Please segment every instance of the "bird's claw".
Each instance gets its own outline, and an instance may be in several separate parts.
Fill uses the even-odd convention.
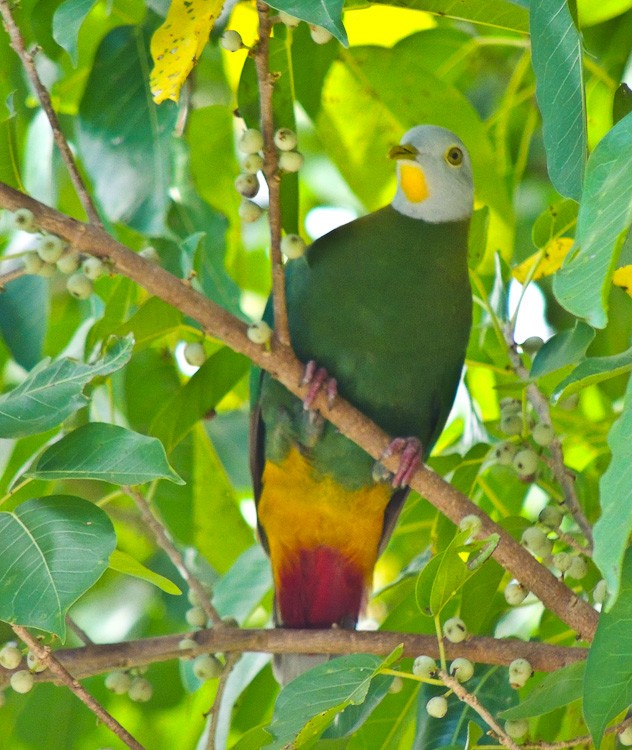
[[[407,486],[415,472],[422,463],[422,446],[420,440],[414,437],[403,438],[399,437],[392,440],[383,452],[380,460],[375,466],[384,469],[382,461],[387,458],[394,455],[400,455],[400,461],[398,470],[392,477],[391,483],[394,488],[399,488]],[[375,467],[373,472],[374,478],[378,474]]]
[[[325,387],[325,391],[327,396],[328,406],[331,410],[337,396],[337,382],[335,378],[330,378],[327,370],[323,367],[319,367],[314,360],[310,360],[305,367],[301,385],[308,385],[308,391],[303,401],[304,410],[308,411],[311,410],[314,401],[321,390]]]

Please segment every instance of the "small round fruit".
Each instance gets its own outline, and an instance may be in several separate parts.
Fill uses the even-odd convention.
[[[135,702],[147,702],[152,698],[153,690],[151,683],[145,677],[137,677],[132,680],[128,691],[128,695],[131,700]]]
[[[228,51],[235,52],[243,48],[243,41],[241,35],[237,31],[228,29],[224,32],[220,40],[221,46]]]
[[[505,397],[500,400],[499,405],[502,415],[519,414],[522,410],[522,402],[518,399],[511,397]]]
[[[552,556],[554,557],[552,559],[553,564],[562,574],[567,572],[570,569],[572,560],[572,555],[566,552],[559,552]]]
[[[41,268],[37,271],[37,275],[43,278],[50,278],[54,276],[57,269],[56,264],[53,263],[43,262]]]
[[[394,677],[387,691],[391,694],[397,694],[401,692],[404,686],[404,680],[400,677]]]
[[[536,473],[538,464],[538,457],[536,453],[529,449],[519,450],[514,457],[513,462],[513,466],[520,477],[524,478],[533,476]]]
[[[443,633],[447,640],[453,643],[461,643],[467,636],[467,628],[463,620],[457,617],[447,619],[443,626]]]
[[[264,160],[262,156],[257,153],[253,153],[255,154],[250,154],[245,157],[242,162],[241,165],[243,169],[246,173],[255,174],[263,169],[264,164]]]
[[[604,603],[608,595],[607,586],[605,579],[601,579],[596,585],[593,590],[593,599],[595,603],[600,604]]]
[[[553,505],[548,505],[542,509],[538,517],[539,522],[550,529],[558,529],[563,519],[563,512],[557,507]]]
[[[501,417],[500,426],[500,430],[507,435],[521,435],[523,428],[523,422],[522,417],[518,414],[508,414]]]
[[[327,30],[320,26],[310,24],[309,27],[312,40],[317,44],[322,45],[328,43],[332,38],[332,34]]]
[[[15,211],[12,218],[12,224],[15,229],[31,233],[38,231],[35,221],[34,214],[28,208],[20,208]]]
[[[534,428],[532,432],[532,437],[535,443],[540,446],[545,447],[550,445],[555,437],[555,433],[551,425],[543,423],[538,423]]]
[[[37,275],[41,269],[44,264],[44,262],[41,258],[38,253],[34,251],[27,252],[24,257],[24,267],[27,274]]]
[[[274,142],[277,148],[281,151],[290,151],[295,149],[298,141],[296,133],[292,130],[288,128],[279,128],[274,135]]]
[[[279,168],[284,171],[290,173],[298,172],[303,165],[304,161],[303,155],[297,151],[289,150],[291,151],[283,151],[279,156]]]
[[[256,221],[261,217],[263,210],[259,205],[248,199],[243,199],[239,207],[238,212],[241,219],[246,223],[252,223]]]
[[[184,348],[183,354],[184,358],[189,365],[195,367],[201,367],[207,359],[206,353],[203,345],[198,342],[188,342]],[[199,601],[195,602],[191,601],[191,604],[199,605]]]
[[[578,555],[576,555],[571,557],[570,565],[568,569],[568,576],[577,580],[583,579],[587,575],[588,569],[585,559]]]
[[[272,336],[272,329],[264,320],[249,326],[247,330],[247,335],[250,341],[256,344],[265,344],[269,342]]]
[[[19,665],[22,659],[22,653],[15,642],[7,642],[0,650],[0,665],[6,669],[11,670],[16,669]]]
[[[524,352],[530,355],[534,355],[541,349],[544,344],[543,339],[539,336],[531,336],[524,340],[520,346]]]
[[[194,648],[198,645],[196,641],[190,638],[184,638],[179,641],[178,646],[179,650],[189,650]]]
[[[194,658],[192,668],[196,677],[201,680],[209,680],[219,677],[222,671],[222,665],[214,656],[207,654],[201,654]]]
[[[199,606],[194,606],[186,611],[185,616],[187,623],[193,627],[197,627],[202,628],[206,626],[207,622],[207,616],[203,609]]]
[[[632,746],[632,724],[623,730],[618,736],[618,739],[621,745],[626,746]]]
[[[30,671],[37,673],[45,671],[47,669],[47,665],[37,656],[37,654],[29,650],[26,657],[27,665]]]
[[[77,299],[84,300],[90,297],[93,290],[93,286],[91,280],[85,276],[81,271],[72,275],[67,279],[66,286],[68,292]]]
[[[479,516],[472,514],[468,514],[461,519],[459,523],[459,530],[469,532],[471,536],[475,536],[482,530],[482,521]]]
[[[132,680],[130,676],[127,672],[121,670],[117,670],[108,674],[105,679],[105,687],[112,692],[118,695],[122,695],[128,692],[130,688]]]
[[[553,544],[542,530],[534,526],[526,528],[521,537],[521,543],[532,553],[540,557],[546,557],[552,553]]]
[[[526,736],[529,726],[527,720],[523,719],[517,720],[509,720],[505,722],[504,728],[507,735],[513,739],[520,739]]]
[[[160,263],[160,256],[158,252],[154,246],[148,246],[139,251],[139,255],[148,260],[156,263]]]
[[[68,275],[77,271],[80,265],[80,257],[78,253],[72,252],[66,252],[60,257],[56,263],[57,269],[62,273]]]
[[[289,259],[296,259],[301,257],[305,252],[306,244],[300,236],[296,234],[287,234],[281,239],[280,248],[283,254]]]
[[[65,244],[63,240],[55,235],[49,234],[45,234],[40,237],[37,247],[37,252],[42,260],[48,263],[56,263],[64,252]]]
[[[82,271],[87,278],[91,280],[95,280],[102,276],[105,271],[105,264],[97,257],[90,256],[84,260],[82,264]]]
[[[511,662],[509,666],[509,681],[512,688],[517,689],[524,686],[533,673],[533,670],[530,663],[525,658],[518,658]]]
[[[252,198],[256,196],[259,191],[259,181],[255,173],[244,173],[239,175],[235,180],[235,188],[239,194],[247,198]]]
[[[448,704],[447,699],[443,696],[435,696],[428,701],[426,705],[426,711],[431,717],[438,718],[443,718],[446,714],[448,710]]]
[[[262,149],[264,144],[263,137],[260,131],[256,129],[248,129],[243,132],[238,141],[238,148],[242,153],[249,154],[254,154],[258,152]]]
[[[279,20],[286,26],[290,28],[297,28],[301,20],[283,11],[279,11]]]
[[[502,465],[510,465],[513,463],[513,459],[518,450],[514,444],[510,442],[503,442],[496,446],[494,450],[494,456],[497,462]]]
[[[34,684],[34,679],[32,673],[27,670],[20,670],[13,673],[10,678],[10,683],[13,690],[18,693],[24,694],[29,692],[32,688]]]
[[[429,678],[437,672],[437,666],[435,661],[432,657],[425,655],[421,655],[416,657],[413,663],[412,670],[413,675],[420,677]]]
[[[506,602],[511,606],[518,606],[523,603],[529,592],[520,582],[511,582],[505,587],[504,594]]]
[[[193,588],[189,588],[187,592],[187,598],[189,602],[192,606],[200,606],[201,604],[200,598],[197,592]],[[186,359],[186,353],[185,356]]]
[[[467,658],[460,657],[451,662],[449,673],[461,683],[464,683],[472,677],[474,673],[474,664]]]

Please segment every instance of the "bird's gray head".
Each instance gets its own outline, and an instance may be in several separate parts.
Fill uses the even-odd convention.
[[[397,211],[410,217],[433,223],[457,221],[468,218],[472,213],[474,189],[470,156],[463,142],[449,130],[437,126],[423,125],[412,128],[403,136],[399,145],[392,148],[388,156],[397,160],[397,192],[391,204]]]

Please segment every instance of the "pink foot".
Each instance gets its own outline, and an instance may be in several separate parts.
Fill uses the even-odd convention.
[[[393,439],[382,454],[382,459],[395,455],[400,455],[400,462],[399,467],[392,480],[392,486],[396,488],[400,488],[408,485],[415,472],[422,462],[422,446],[420,441],[416,437],[400,438]]]
[[[311,410],[313,403],[317,396],[324,386],[327,395],[328,407],[332,409],[337,393],[337,382],[334,378],[330,378],[326,369],[318,366],[314,360],[310,360],[306,365],[303,377],[301,381],[301,385],[308,385],[308,391],[303,401],[304,410]]]

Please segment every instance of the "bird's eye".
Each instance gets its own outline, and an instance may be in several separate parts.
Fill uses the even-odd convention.
[[[462,149],[456,146],[452,146],[446,153],[445,157],[449,164],[456,166],[460,165],[463,160],[463,153]]]

